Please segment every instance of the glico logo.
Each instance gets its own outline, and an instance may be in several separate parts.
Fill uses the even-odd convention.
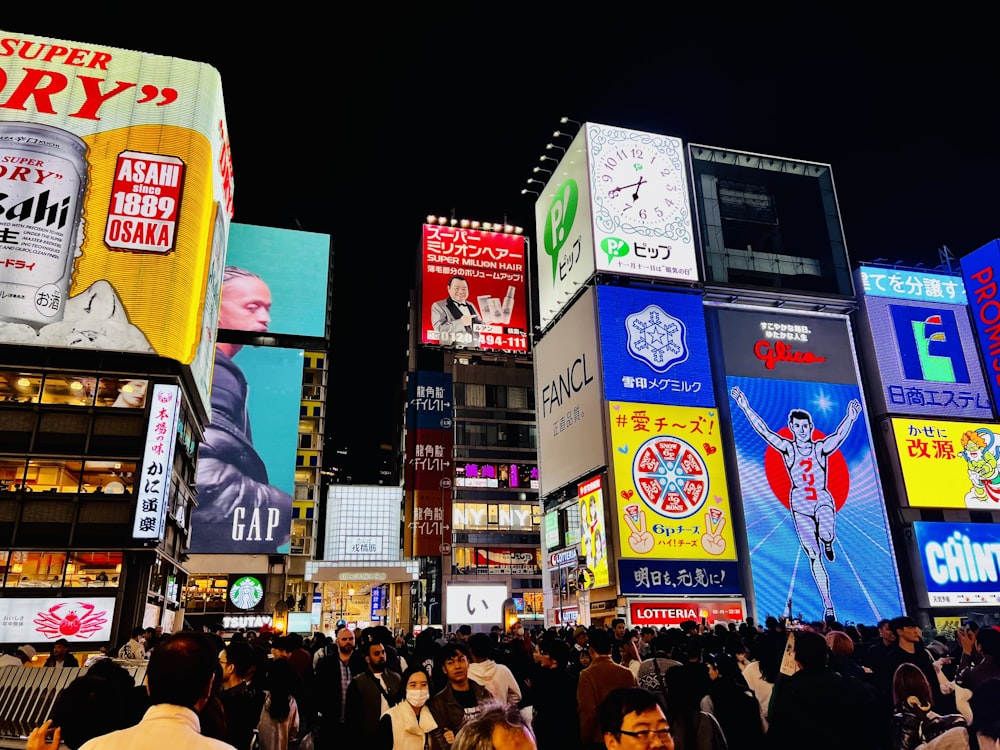
[[[950,310],[928,307],[889,305],[905,379],[949,383],[970,383],[970,378],[954,313]]]
[[[795,351],[791,345],[781,341],[771,342],[763,339],[756,342],[754,346],[754,355],[760,360],[764,362],[764,367],[769,370],[774,370],[777,363],[781,362],[801,364],[807,364],[822,363],[826,361],[825,357],[819,356],[809,351]]]

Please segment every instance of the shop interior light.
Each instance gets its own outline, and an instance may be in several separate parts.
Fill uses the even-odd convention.
[[[75,390],[76,391],[84,389],[83,388],[83,384],[78,381],[71,381],[70,386],[71,390]]]

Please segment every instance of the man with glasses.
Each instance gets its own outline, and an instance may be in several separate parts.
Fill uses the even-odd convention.
[[[642,748],[663,748],[674,750],[674,741],[662,708],[655,696],[643,689],[626,687],[611,691],[600,706],[600,718],[605,750],[630,750]]]

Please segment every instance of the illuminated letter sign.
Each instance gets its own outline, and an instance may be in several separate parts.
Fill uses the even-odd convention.
[[[904,374],[907,379],[932,381],[944,383],[969,383],[970,379],[954,314],[952,310],[937,308],[891,305],[890,310],[901,357]]]

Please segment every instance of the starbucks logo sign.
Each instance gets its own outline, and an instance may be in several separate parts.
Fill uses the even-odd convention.
[[[263,597],[263,587],[259,579],[251,576],[243,576],[235,581],[230,588],[229,595],[231,601],[234,606],[239,609],[249,610],[257,606],[261,601]]]

